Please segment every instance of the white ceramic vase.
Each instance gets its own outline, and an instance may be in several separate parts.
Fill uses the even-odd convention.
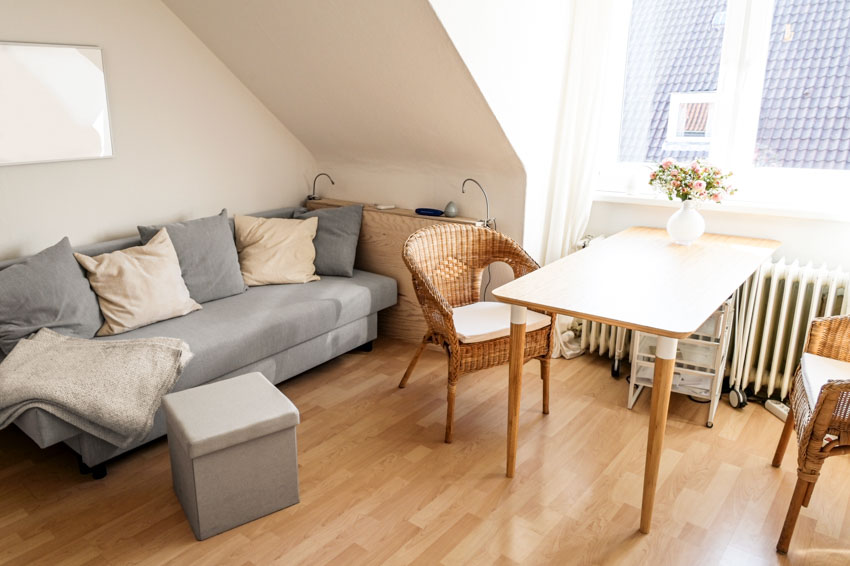
[[[682,204],[681,208],[671,216],[667,223],[666,229],[670,237],[675,243],[683,245],[689,245],[698,239],[705,231],[705,221],[697,209],[697,203],[692,200],[685,200]]]

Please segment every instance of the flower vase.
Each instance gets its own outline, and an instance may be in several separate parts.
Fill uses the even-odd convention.
[[[692,200],[686,200],[682,202],[682,207],[669,218],[666,228],[670,237],[675,243],[683,245],[689,245],[698,239],[705,231],[705,221],[697,209],[697,203]]]

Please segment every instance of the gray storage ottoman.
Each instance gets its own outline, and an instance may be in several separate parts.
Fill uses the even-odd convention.
[[[299,413],[295,405],[260,373],[256,372],[163,396],[174,488],[197,539],[202,540],[299,502],[295,425],[299,424]]]

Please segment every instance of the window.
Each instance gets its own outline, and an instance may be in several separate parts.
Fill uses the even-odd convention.
[[[850,209],[850,1],[838,0],[633,0],[631,12],[619,24],[626,34],[620,68],[612,71],[611,88],[617,90],[619,108],[612,112],[604,139],[599,174],[599,189],[647,193],[647,166],[668,157],[683,161],[700,157],[734,173],[733,181],[740,191],[734,199],[774,205],[795,203],[804,188],[809,201],[832,202],[842,199]]]
[[[634,0],[629,26],[621,127],[619,160],[623,162],[656,162],[668,157],[682,160],[708,156],[707,143],[688,143],[684,130],[690,114],[699,112],[697,104],[714,102],[707,99],[717,90],[724,28],[718,15],[725,13],[726,0]]]
[[[850,1],[838,0],[816,2],[799,0],[776,0],[772,22],[755,150],[755,165],[763,167],[798,167],[820,169],[850,169],[850,67]]]

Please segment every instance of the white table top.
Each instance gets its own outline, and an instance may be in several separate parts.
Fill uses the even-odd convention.
[[[493,290],[493,296],[504,302],[577,317],[674,338],[684,338],[693,333],[781,244],[777,241],[706,233],[689,247],[672,243],[664,229],[633,227]]]

